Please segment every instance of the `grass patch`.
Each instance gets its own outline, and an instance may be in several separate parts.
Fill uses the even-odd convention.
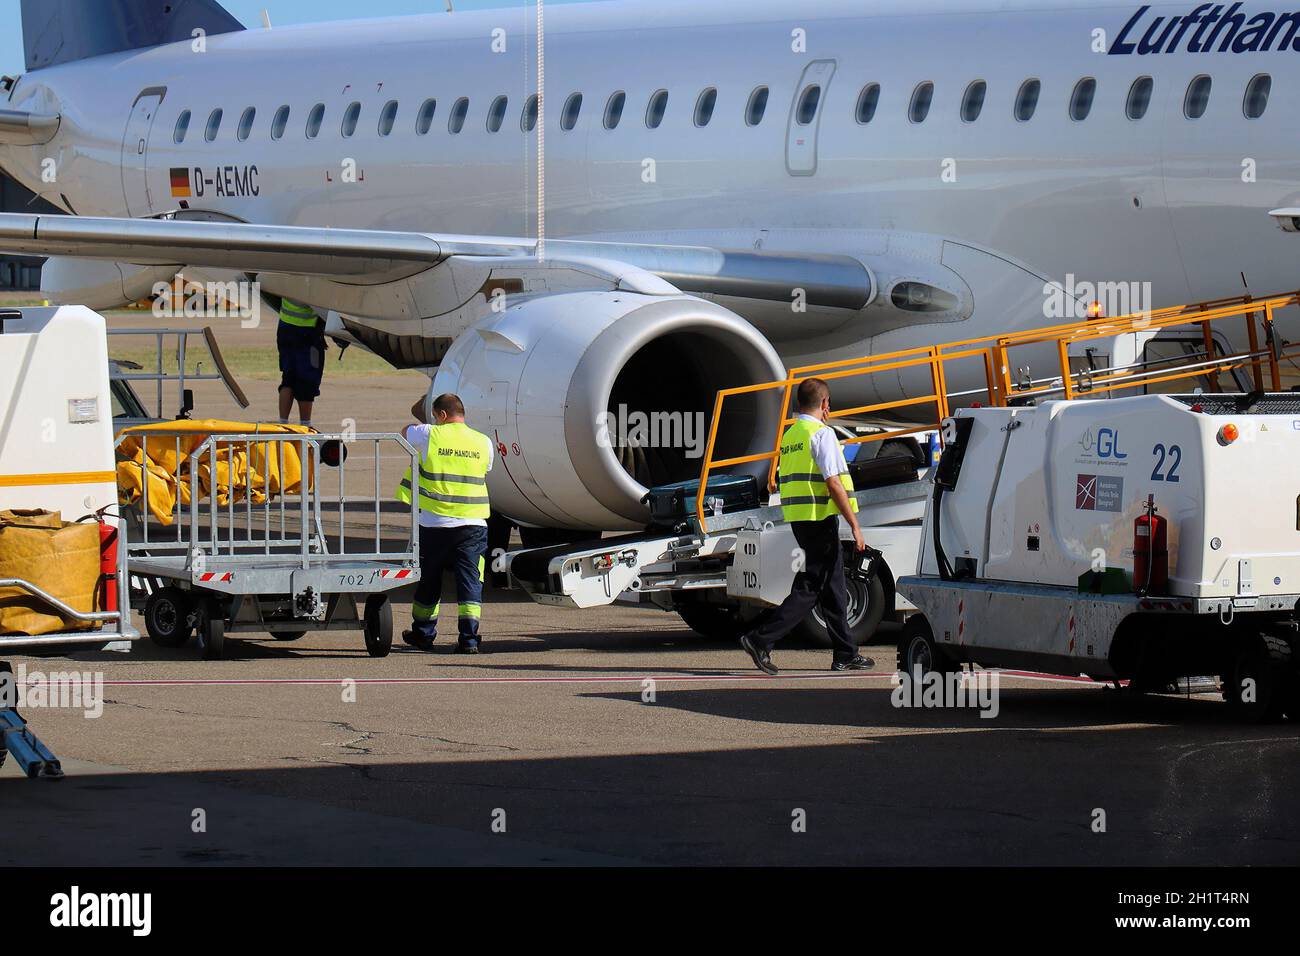
[[[424,378],[423,372],[395,369],[383,359],[355,347],[348,349],[340,362],[340,350],[332,344],[326,355],[325,379],[389,376],[416,376]],[[230,370],[237,380],[250,379],[279,379],[279,357],[273,346],[261,347],[223,347],[222,353]],[[113,348],[112,358],[134,362],[142,366],[145,373],[157,371],[157,354],[153,348]],[[215,368],[201,339],[191,341],[186,357],[186,374],[211,373]],[[179,370],[175,347],[170,347],[163,354],[163,370],[168,374],[176,374]]]

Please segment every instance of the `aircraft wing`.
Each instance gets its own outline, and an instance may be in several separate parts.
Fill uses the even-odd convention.
[[[537,256],[536,239],[264,225],[178,219],[125,219],[15,214],[0,214],[0,249],[19,254],[105,260],[143,266],[210,267],[245,272],[327,277],[335,282],[358,285],[377,285],[409,278],[455,257],[516,258]],[[621,263],[655,274],[682,291],[789,303],[794,289],[803,289],[810,306],[856,310],[871,302],[873,275],[863,263],[849,256],[798,254],[683,246],[550,239],[546,244],[547,258],[590,259]]]

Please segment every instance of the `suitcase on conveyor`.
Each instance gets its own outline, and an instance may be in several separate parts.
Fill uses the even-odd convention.
[[[659,525],[675,525],[695,515],[699,484],[697,479],[651,488],[641,501],[649,507],[652,523]],[[722,514],[760,507],[758,483],[754,476],[711,476],[705,492],[707,515],[715,513],[714,502],[720,499]]]
[[[849,466],[850,477],[856,490],[863,490],[910,482],[918,481],[918,468],[913,456],[892,456],[851,462]]]

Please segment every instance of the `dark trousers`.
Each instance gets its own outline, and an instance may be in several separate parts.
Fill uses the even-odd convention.
[[[488,538],[487,529],[481,525],[449,528],[420,527],[421,580],[416,588],[412,610],[413,630],[418,637],[433,640],[436,634],[444,572],[451,571],[455,579],[458,607],[458,632],[461,641],[478,640],[484,567]]]
[[[804,568],[796,574],[790,594],[780,606],[765,613],[749,637],[759,649],[769,650],[810,614],[815,606],[819,606],[831,637],[835,661],[848,661],[857,655],[857,646],[848,633],[847,620],[848,597],[844,579],[843,551],[839,538],[838,515],[818,521],[795,521],[790,524],[797,543],[804,554]]]

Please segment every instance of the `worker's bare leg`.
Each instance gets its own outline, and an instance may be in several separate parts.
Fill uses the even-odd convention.
[[[294,399],[292,389],[286,387],[280,389],[278,395],[278,404],[279,416],[281,421],[287,421],[291,413]]]
[[[314,401],[299,401],[300,420],[304,424],[311,424],[312,420],[312,414]]]

